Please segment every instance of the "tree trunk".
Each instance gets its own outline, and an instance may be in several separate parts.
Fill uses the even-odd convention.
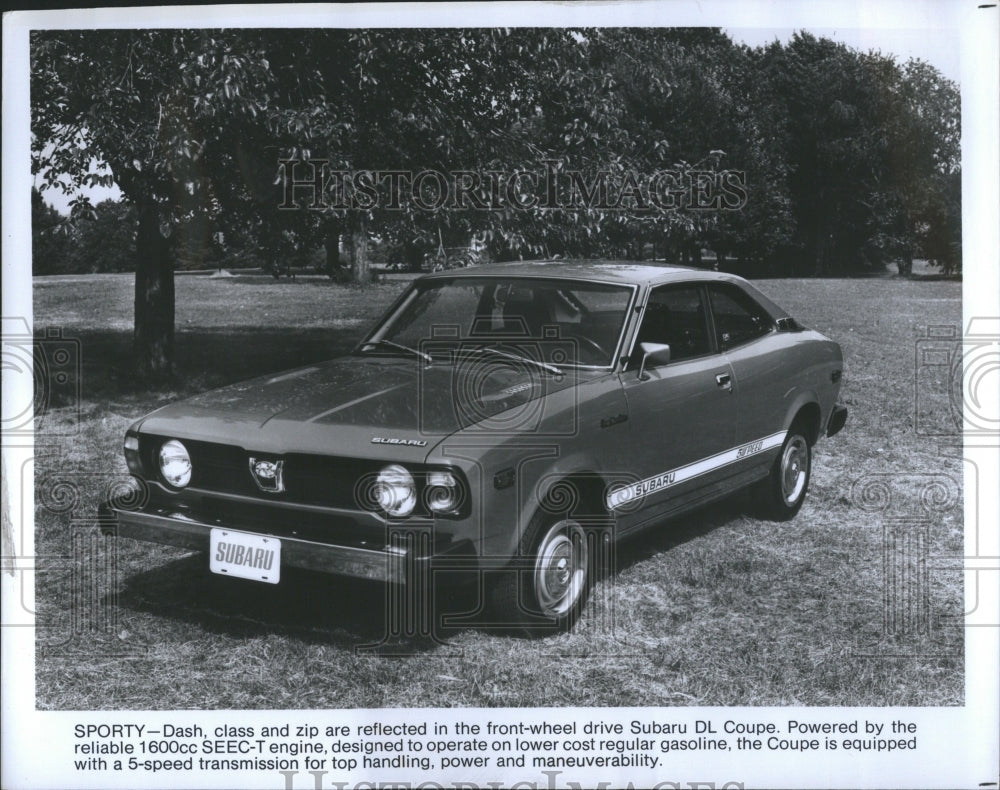
[[[412,239],[409,239],[404,242],[404,254],[408,271],[418,273],[421,271],[424,257],[422,247]]]
[[[675,264],[683,262],[683,252],[675,234],[671,232],[666,232],[663,237],[664,253],[664,262],[668,264]]]
[[[899,258],[897,261],[897,266],[899,275],[906,277],[912,276],[913,257],[911,252],[907,251],[904,257]]]
[[[369,264],[367,256],[368,238],[366,217],[361,213],[352,224],[351,235],[351,271],[354,282],[361,284],[366,284],[370,282]]]
[[[156,383],[170,376],[173,370],[174,352],[175,302],[174,271],[170,239],[161,232],[160,211],[153,200],[145,200],[138,207],[138,228],[136,240],[136,260],[133,351],[136,374],[145,383]]]
[[[332,278],[341,267],[339,242],[340,244],[340,223],[333,220],[329,220],[326,225],[326,234],[324,239],[325,257],[325,273]]]

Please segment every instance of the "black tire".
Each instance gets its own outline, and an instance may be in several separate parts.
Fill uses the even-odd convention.
[[[593,558],[588,535],[580,523],[567,515],[557,516],[544,512],[536,515],[522,539],[518,554],[511,567],[501,572],[491,588],[490,601],[493,614],[503,622],[515,624],[528,635],[542,635],[570,630],[579,617],[593,581]]]
[[[781,449],[772,466],[767,478],[757,484],[755,492],[759,511],[763,518],[776,521],[786,521],[792,519],[799,511],[806,497],[811,473],[811,446],[807,436],[799,424],[794,424],[789,430]]]

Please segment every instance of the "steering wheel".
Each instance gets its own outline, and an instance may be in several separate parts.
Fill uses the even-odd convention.
[[[608,359],[610,355],[599,343],[589,336],[581,334],[573,334],[573,340],[581,341],[585,345],[596,351],[600,358],[604,360]]]

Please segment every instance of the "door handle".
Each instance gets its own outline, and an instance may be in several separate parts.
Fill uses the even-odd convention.
[[[732,382],[730,374],[726,373],[720,373],[715,376],[715,379],[718,386],[728,391],[732,391]]]

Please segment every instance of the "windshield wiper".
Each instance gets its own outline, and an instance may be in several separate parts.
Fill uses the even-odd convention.
[[[423,360],[428,364],[433,364],[433,358],[429,353],[386,339],[378,339],[380,340],[371,341],[365,344],[365,348],[382,345],[407,352],[417,356]]]
[[[476,353],[485,352],[492,353],[505,358],[535,365],[555,375],[563,375],[563,371],[558,367],[552,364],[521,355],[503,351],[497,348],[489,346],[481,346],[471,350]]]

